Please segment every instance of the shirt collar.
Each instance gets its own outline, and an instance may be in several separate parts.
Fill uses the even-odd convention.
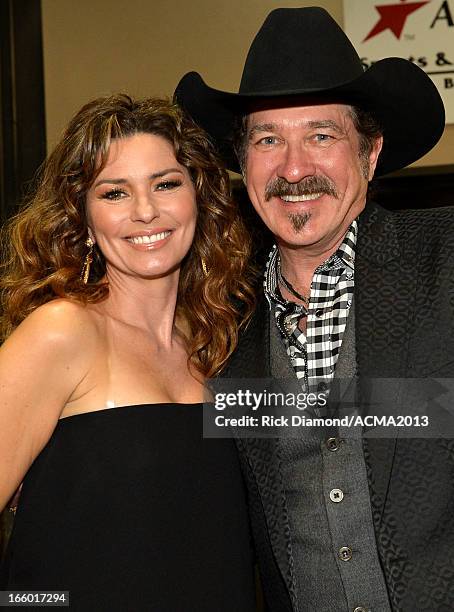
[[[354,271],[355,252],[358,229],[357,219],[355,219],[346,233],[342,242],[336,251],[324,262],[318,267],[316,271],[327,271],[331,269],[347,266]],[[285,305],[289,302],[283,298],[279,288],[277,276],[277,266],[280,260],[279,248],[274,244],[269,255],[264,274],[264,288],[265,294],[271,307],[271,300],[280,304]]]
[[[358,224],[356,218],[352,223],[349,229],[345,235],[344,239],[334,255],[338,257],[342,260],[345,265],[354,270],[355,254],[356,243],[358,230]],[[326,263],[328,263],[331,258],[329,258]]]

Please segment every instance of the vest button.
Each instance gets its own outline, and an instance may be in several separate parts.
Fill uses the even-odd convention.
[[[337,489],[332,489],[329,494],[329,496],[332,502],[337,503],[343,502],[342,501],[344,497],[344,495],[343,490],[335,488]]]
[[[340,559],[344,561],[348,561],[351,560],[353,553],[351,548],[350,547],[346,547],[344,546],[339,549],[338,555]]]
[[[326,440],[326,445],[328,450],[334,452],[338,450],[340,446],[340,442],[339,438],[331,437]]]

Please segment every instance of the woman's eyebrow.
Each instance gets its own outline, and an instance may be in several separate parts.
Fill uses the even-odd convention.
[[[174,172],[182,173],[181,169],[172,167],[153,173],[148,176],[148,179],[153,180],[159,178],[168,174]],[[117,185],[126,184],[128,181],[124,178],[117,178],[113,179],[105,178],[100,180],[95,183],[94,187],[104,184],[113,184]]]

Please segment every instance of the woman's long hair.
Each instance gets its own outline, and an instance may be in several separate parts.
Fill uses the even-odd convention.
[[[2,229],[3,273],[0,282],[0,334],[4,339],[37,307],[55,298],[66,298],[86,304],[98,302],[106,298],[109,290],[107,283],[100,281],[105,271],[105,260],[96,247],[95,263],[87,285],[82,282],[80,275],[87,249],[85,242],[87,238],[86,194],[107,161],[111,140],[141,133],[157,135],[168,141],[173,147],[177,161],[188,169],[195,188],[198,214],[194,242],[181,267],[177,304],[177,317],[182,317],[189,331],[188,350],[190,363],[208,378],[220,371],[237,344],[239,323],[244,324],[252,312],[254,299],[252,287],[253,271],[250,265],[250,240],[230,194],[229,178],[205,133],[177,106],[166,100],[153,98],[137,101],[122,93],[97,99],[84,106],[70,122],[61,139],[37,175],[36,188],[23,207]]]

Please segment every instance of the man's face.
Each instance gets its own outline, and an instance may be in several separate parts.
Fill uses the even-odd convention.
[[[369,155],[359,155],[359,136],[354,126],[350,113],[350,107],[342,104],[326,104],[309,106],[274,108],[255,111],[248,116],[248,123],[245,174],[249,197],[257,212],[274,235],[280,246],[305,247],[309,251],[324,253],[337,247],[351,223],[365,207],[368,182],[373,176],[382,142],[381,137],[377,140]]]

